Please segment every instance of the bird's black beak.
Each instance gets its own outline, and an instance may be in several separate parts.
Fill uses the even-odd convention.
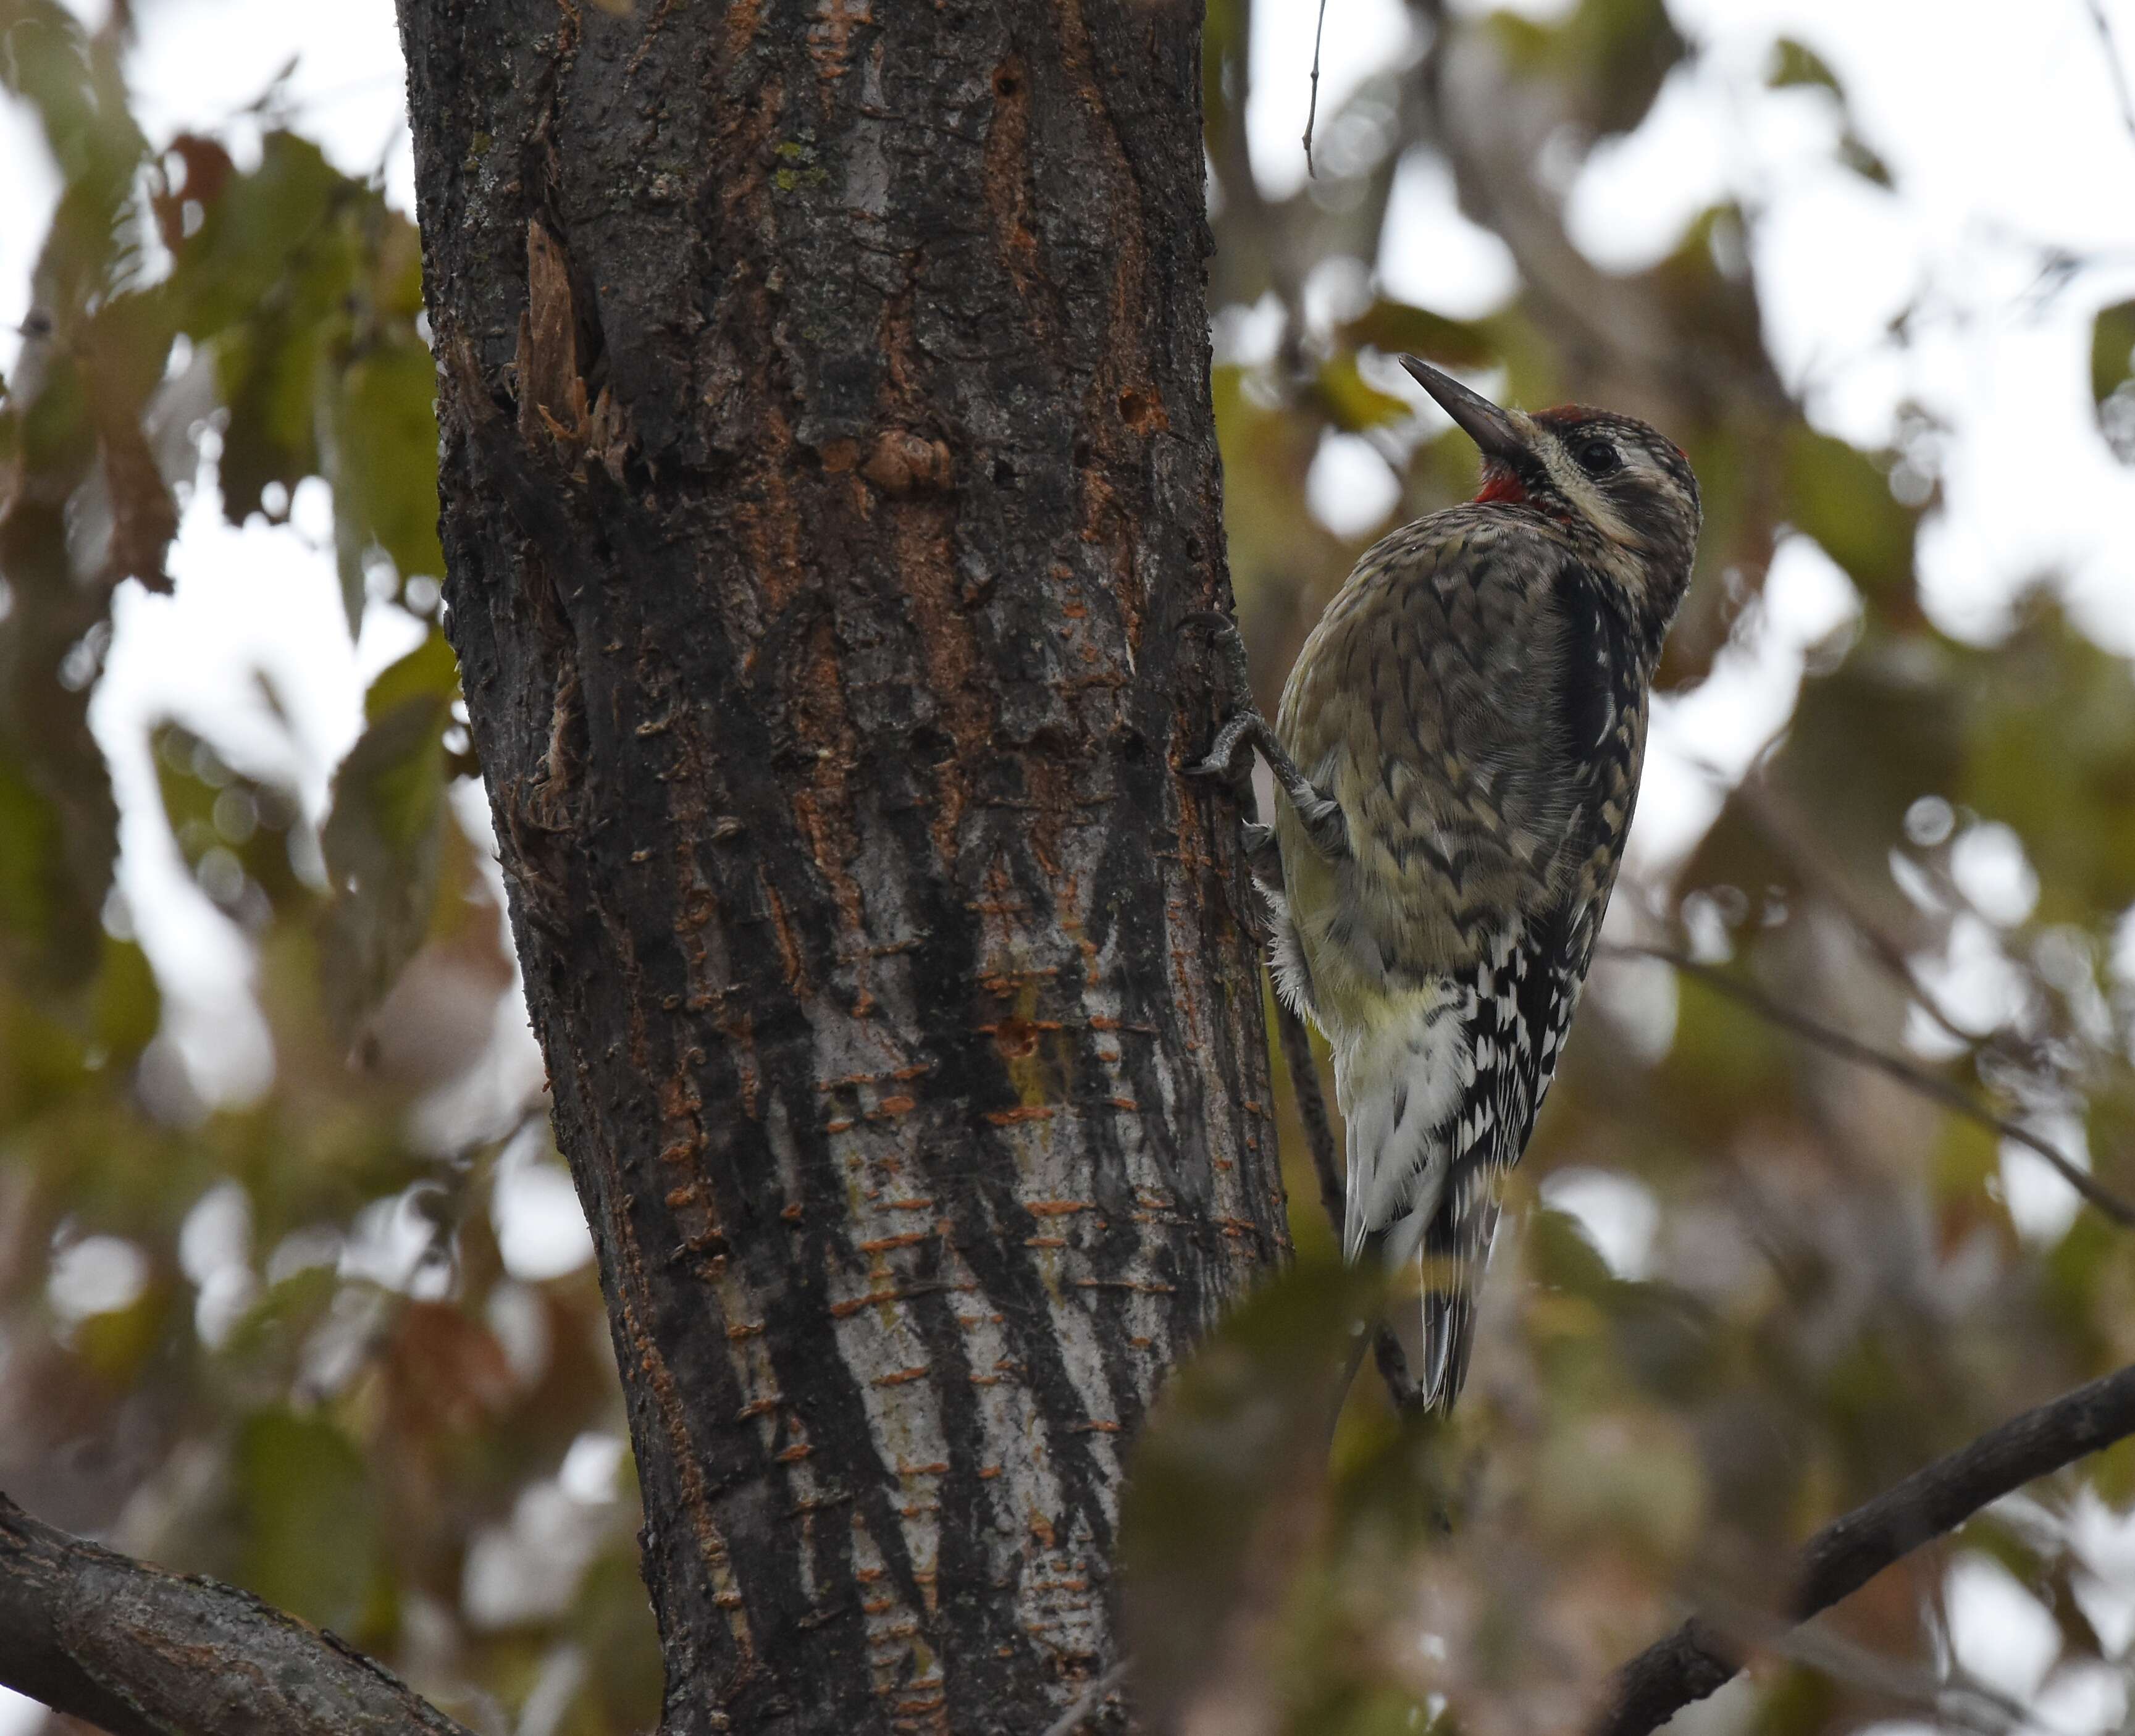
[[[1510,462],[1525,454],[1528,447],[1518,424],[1505,410],[1413,355],[1402,355],[1398,358],[1403,368],[1474,442],[1484,455]]]

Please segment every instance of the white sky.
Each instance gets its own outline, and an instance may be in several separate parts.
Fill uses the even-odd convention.
[[[1944,508],[1923,534],[1923,583],[1938,623],[1965,637],[1992,636],[2018,583],[2053,570],[2088,629],[2114,649],[2135,651],[2135,473],[2114,463],[2094,430],[2086,386],[2090,314],[2135,292],[2135,142],[2122,121],[2085,0],[1670,0],[1679,26],[1708,49],[1694,73],[1676,75],[1640,132],[1600,152],[1570,191],[1575,236],[1603,263],[1632,268],[1663,254],[1700,206],[1730,193],[1757,213],[1756,257],[1773,352],[1822,425],[1861,442],[1881,442],[1909,400],[1944,419]],[[265,1057],[246,995],[244,951],[155,837],[153,786],[138,737],[148,720],[172,712],[208,729],[235,759],[293,776],[315,805],[359,724],[363,682],[410,641],[408,617],[375,605],[357,647],[341,631],[322,484],[302,490],[290,528],[230,530],[210,499],[191,503],[173,559],[175,598],[125,594],[94,715],[129,813],[124,878],[190,1056],[210,1090],[241,1093],[259,1082]],[[390,0],[140,0],[138,109],[152,137],[188,127],[223,133],[292,59],[283,99],[297,123],[351,173],[383,169],[390,198],[413,203],[398,41]],[[1736,776],[1790,706],[1804,646],[1852,612],[1851,588],[1813,545],[1783,549],[1760,626],[1726,656],[1708,689],[1662,708],[1634,839],[1634,862],[1664,863],[1693,841],[1719,798],[1693,757]],[[1380,276],[1391,290],[1456,315],[1484,312],[1512,288],[1503,246],[1458,217],[1444,176],[1420,169],[1402,175]],[[1249,129],[1256,169],[1272,193],[1298,186],[1315,0],[1259,0]],[[24,117],[0,105],[0,327],[18,322],[54,182]],[[1898,177],[1886,194],[1832,163],[1837,116],[1821,94],[1761,89],[1770,43],[1784,33],[1810,44],[1847,85],[1857,129]],[[1330,0],[1325,42],[1322,119],[1365,75],[1411,51],[1400,0]],[[1368,447],[1332,445],[1314,472],[1314,508],[1339,526],[1389,483]],[[2037,296],[2036,256],[2017,240],[2098,254],[2055,297]],[[1952,1589],[1958,1611],[2006,1613],[2021,1589],[1976,1575]],[[265,725],[254,695],[255,670],[269,672],[296,723],[293,742]],[[1923,293],[1932,312],[1905,349],[1885,336],[1892,313]],[[2126,56],[2135,48],[2135,0],[2104,0]],[[0,369],[12,362],[12,329],[0,331]]]

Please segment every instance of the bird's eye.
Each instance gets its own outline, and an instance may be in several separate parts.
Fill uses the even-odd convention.
[[[1615,445],[1605,438],[1593,438],[1580,443],[1574,451],[1575,460],[1584,471],[1590,476],[1598,477],[1610,474],[1621,467],[1622,460]]]

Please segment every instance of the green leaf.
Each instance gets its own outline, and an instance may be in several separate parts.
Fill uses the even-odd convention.
[[[1492,12],[1484,22],[1510,65],[1519,73],[1553,76],[1571,99],[1575,118],[1595,138],[1634,130],[1650,108],[1668,72],[1685,57],[1689,46],[1671,21],[1663,0],[1582,0],[1559,24],[1538,23],[1503,9]]]
[[[103,963],[94,985],[91,1005],[91,1029],[95,1043],[104,1052],[107,1064],[125,1066],[138,1059],[160,1029],[162,1008],[158,985],[144,953],[138,944],[105,936]]]
[[[2083,922],[2135,902],[2135,679],[2126,660],[2099,649],[2074,627],[2049,597],[2034,596],[2026,621],[1968,685],[1965,769],[1953,795],[2016,829],[2041,883],[2038,921]]]
[[[337,554],[351,633],[359,628],[364,593],[361,561],[375,548],[390,559],[402,582],[419,574],[443,577],[443,559],[438,537],[437,445],[434,365],[429,351],[410,333],[405,339],[381,344],[351,361],[342,374],[327,420],[326,474],[334,490]]]
[[[352,214],[378,196],[338,173],[312,143],[278,130],[265,135],[259,169],[227,180],[206,206],[201,230],[181,248],[168,288],[182,328],[212,351],[220,394],[230,411],[219,468],[226,517],[240,525],[262,505],[262,491],[270,481],[289,490],[320,467],[317,434],[322,390],[346,341],[362,267]]]
[[[138,1378],[150,1356],[165,1340],[171,1320],[173,1289],[168,1283],[151,1283],[131,1303],[90,1316],[79,1323],[72,1335],[72,1347],[83,1363],[110,1387],[121,1390]]]
[[[237,1320],[220,1348],[225,1362],[249,1372],[258,1371],[270,1378],[284,1381],[293,1376],[308,1336],[332,1306],[341,1286],[333,1265],[304,1266],[268,1288]],[[282,1183],[296,1179],[278,1172],[274,1179]]]
[[[651,1730],[660,1721],[661,1671],[657,1630],[648,1608],[636,1549],[627,1537],[619,1546],[605,1550],[589,1567],[576,1598],[571,1627],[593,1661],[588,1688],[607,1714],[607,1727],[617,1730]]]
[[[405,578],[443,570],[437,536],[435,382],[430,353],[416,331],[421,292],[419,243],[411,224],[385,208],[377,191],[338,173],[311,143],[278,131],[267,136],[259,170],[225,181],[208,203],[201,233],[182,244],[167,291],[181,326],[211,349],[229,419],[220,468],[226,515],[238,524],[259,509],[269,483],[290,490],[308,475],[324,474],[335,492],[336,563],[351,631],[361,622],[366,565],[381,552]]]
[[[73,704],[29,718],[31,752],[17,758],[0,725],[0,959],[47,987],[79,988],[93,974],[103,956],[102,912],[116,849],[116,817],[103,755],[80,722],[80,708]]]
[[[1886,162],[1849,126],[1842,133],[1837,147],[1840,161],[1854,172],[1877,186],[1890,190],[1895,184],[1895,178]]]
[[[1123,1613],[1139,1700],[1153,1727],[1170,1728],[1194,1706],[1237,1689],[1222,1673],[1240,1658],[1281,1649],[1288,1590],[1324,1520],[1324,1462],[1339,1384],[1356,1325],[1381,1303],[1381,1274],[1328,1262],[1295,1266],[1235,1309],[1181,1371],[1158,1406],[1135,1450],[1123,1505],[1120,1552],[1126,1581]]]
[[[1410,418],[1417,412],[1415,404],[1379,390],[1362,378],[1353,352],[1330,357],[1319,370],[1317,382],[1320,399],[1333,424],[1345,432],[1356,433]]]
[[[2090,363],[2091,386],[2098,424],[2109,447],[2123,463],[2135,463],[2135,300],[2116,304],[2100,310],[2094,318]]]
[[[232,1472],[242,1511],[243,1575],[246,1588],[269,1603],[313,1624],[351,1635],[360,1634],[372,1608],[385,1567],[377,1500],[361,1453],[341,1431],[323,1418],[271,1410],[250,1416],[240,1432]]]
[[[333,334],[323,322],[296,325],[263,317],[254,326],[232,331],[218,341],[214,349],[219,389],[230,414],[218,465],[225,518],[237,525],[263,509],[263,492],[270,482],[290,491],[319,468],[315,403],[317,380],[327,366],[327,352]]]
[[[209,896],[235,915],[243,911],[247,884],[263,895],[272,910],[284,909],[308,902],[312,890],[299,878],[291,857],[292,834],[303,827],[300,800],[293,790],[278,783],[247,776],[231,769],[210,744],[181,725],[166,721],[151,732],[159,785],[167,819],[181,853]],[[233,860],[242,878],[230,872]]]
[[[354,270],[353,249],[334,220],[344,203],[367,191],[331,167],[316,143],[276,129],[263,137],[261,161],[255,171],[230,178],[205,208],[202,226],[182,250],[168,284],[181,327],[199,342],[254,323],[265,312],[279,312],[298,325],[312,323],[333,308],[336,288],[346,283]]]
[[[2094,317],[2091,354],[2091,389],[2094,404],[2102,408],[2118,389],[2135,378],[2135,301],[2128,301],[2102,308]]]
[[[53,920],[59,894],[54,881],[60,858],[59,816],[52,805],[10,760],[0,757],[0,929],[26,942],[39,943]]]
[[[1348,347],[1368,345],[1389,355],[1411,352],[1450,369],[1474,369],[1491,365],[1500,359],[1501,340],[1494,322],[1459,320],[1416,306],[1382,298],[1339,330],[1338,338]]]
[[[1874,597],[1900,594],[1910,586],[1917,512],[1896,500],[1882,471],[1868,456],[1843,441],[1799,423],[1789,430],[1784,449],[1788,515],[1796,526],[1813,539],[1863,591]]]
[[[458,672],[456,657],[443,631],[433,627],[419,646],[383,670],[374,679],[364,699],[366,720],[374,723],[408,700],[419,698],[450,702],[458,698]]]
[[[448,781],[442,732],[450,716],[448,693],[417,691],[394,704],[375,718],[336,774],[332,808],[322,839],[332,894],[322,931],[321,965],[330,1009],[344,1036],[350,1034],[388,991],[421,944],[437,906],[443,857],[443,829],[450,823],[445,797]]]
[[[1819,87],[1842,96],[1841,84],[1826,61],[1805,45],[1792,37],[1781,37],[1773,46],[1765,79],[1768,88],[1777,89],[1810,86]]]
[[[2086,1463],[2089,1482],[2102,1501],[2118,1512],[2125,1512],[2135,1505],[2135,1437],[2121,1439]]]

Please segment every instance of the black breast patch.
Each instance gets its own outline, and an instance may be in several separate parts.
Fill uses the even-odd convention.
[[[1556,713],[1561,749],[1571,764],[1590,761],[1614,731],[1620,714],[1637,699],[1637,672],[1628,626],[1599,580],[1581,566],[1569,563],[1559,571],[1552,586],[1563,637],[1563,659]]]

